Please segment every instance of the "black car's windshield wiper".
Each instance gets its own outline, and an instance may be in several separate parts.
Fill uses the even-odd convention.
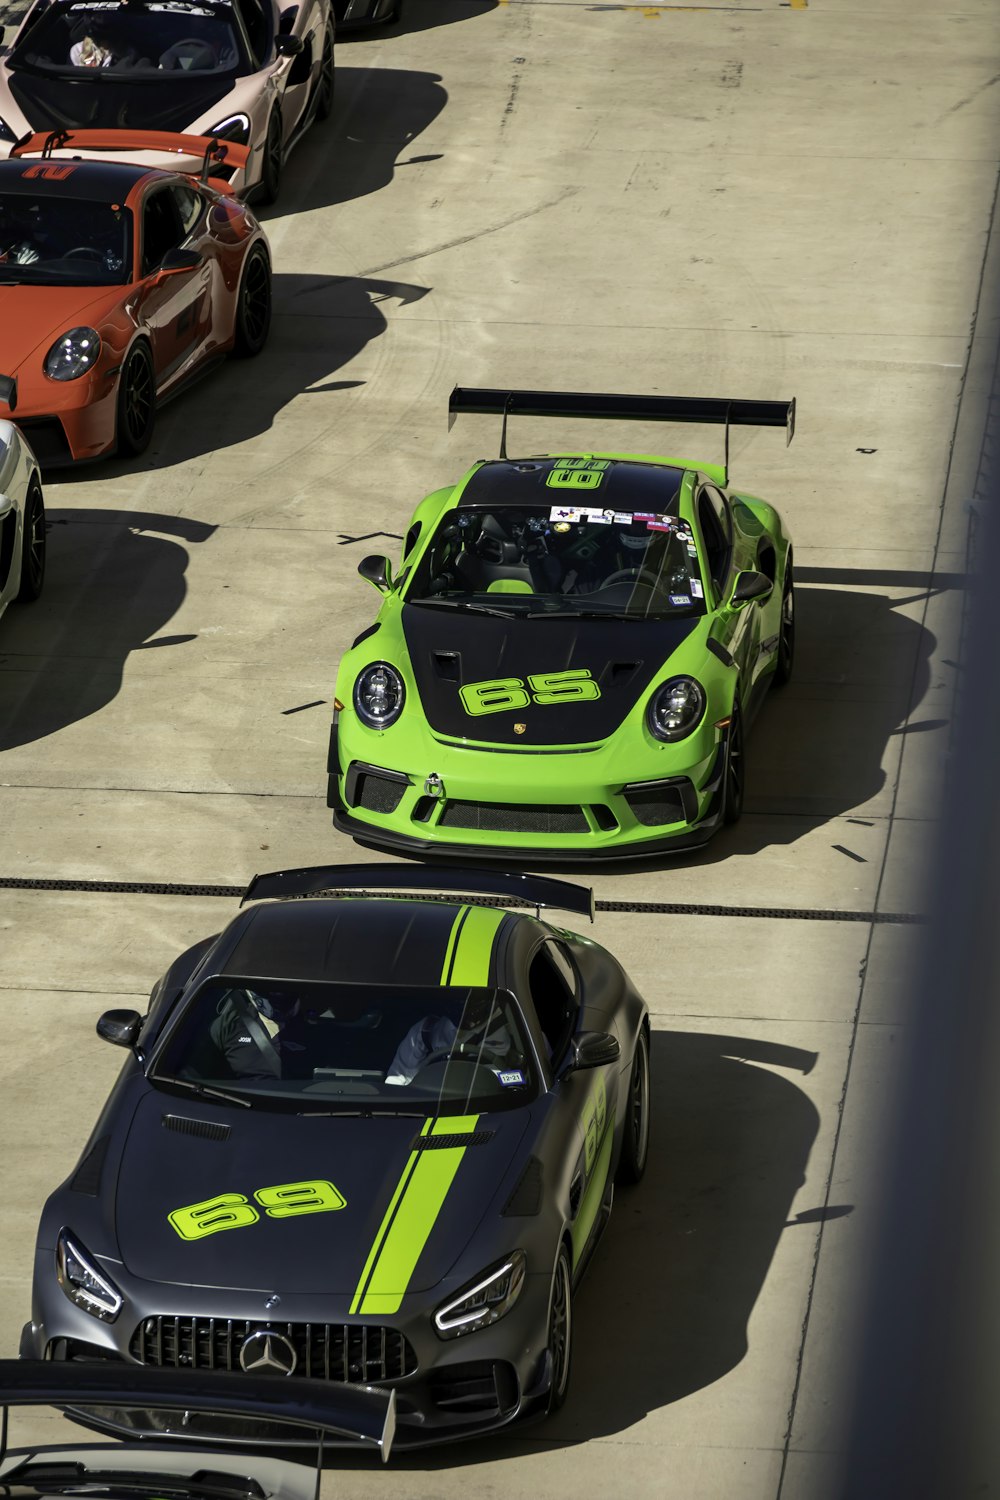
[[[426,1111],[370,1107],[358,1109],[306,1109],[296,1112],[303,1117],[377,1118],[426,1118]]]
[[[431,597],[427,598],[406,600],[406,602],[421,606],[446,607],[486,615],[509,619],[517,617],[514,612],[498,609],[494,607],[477,604],[468,601],[441,597]]]
[[[247,1108],[252,1108],[251,1100],[243,1096],[210,1086],[195,1082],[170,1076],[157,1074],[152,1076],[151,1081],[177,1087],[191,1091],[200,1097],[213,1098],[240,1105]]]

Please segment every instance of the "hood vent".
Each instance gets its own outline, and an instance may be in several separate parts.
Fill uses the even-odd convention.
[[[624,687],[642,666],[642,661],[618,661],[610,663],[608,670],[608,683],[614,687]]]
[[[173,1115],[164,1114],[160,1120],[164,1128],[178,1132],[220,1142],[227,1140],[231,1133],[231,1127],[223,1124]]]
[[[433,1136],[417,1136],[411,1146],[411,1150],[418,1151],[438,1149],[449,1149],[483,1145],[490,1141],[495,1133],[492,1129],[476,1132],[453,1134],[441,1134]]]
[[[70,1181],[71,1190],[96,1197],[99,1192],[103,1168],[111,1136],[105,1136],[97,1140],[81,1161]]]
[[[523,1217],[536,1216],[540,1210],[542,1198],[542,1164],[538,1158],[530,1157],[519,1180],[502,1211],[502,1215],[508,1217]]]
[[[432,659],[438,676],[444,680],[456,682],[460,680],[461,659],[459,652],[436,650],[432,654]]]

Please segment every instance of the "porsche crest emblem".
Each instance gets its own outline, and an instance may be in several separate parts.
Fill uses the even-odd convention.
[[[512,726],[516,735],[523,735],[526,731],[527,725],[523,722],[517,722]]]

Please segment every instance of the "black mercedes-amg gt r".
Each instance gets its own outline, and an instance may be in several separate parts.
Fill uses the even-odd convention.
[[[109,1011],[98,1022],[99,1034],[130,1054],[77,1167],[44,1208],[36,1251],[32,1318],[22,1334],[22,1357],[63,1361],[123,1361],[195,1372],[221,1369],[395,1388],[397,1447],[415,1446],[489,1430],[562,1405],[570,1377],[573,1293],[609,1216],[615,1181],[638,1182],[647,1161],[650,1104],[648,1008],[618,963],[598,943],[540,919],[542,905],[593,915],[592,892],[548,877],[360,864],[257,876],[233,922],[180,957],[154,988],[148,1013]],[[81,1421],[127,1435],[136,1426],[127,1413],[82,1403]],[[191,1413],[184,1434],[200,1440],[219,1435],[218,1420]],[[239,1436],[266,1441],[266,1425]],[[497,897],[537,909],[507,910]]]

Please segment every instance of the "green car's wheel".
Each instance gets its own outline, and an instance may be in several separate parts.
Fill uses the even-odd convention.
[[[744,737],[741,712],[738,703],[734,703],[728,739],[723,799],[723,819],[726,824],[735,824],[739,819],[743,811],[745,758],[744,753]]]
[[[569,1260],[565,1245],[560,1247],[553,1277],[550,1305],[548,1347],[552,1362],[552,1381],[549,1397],[548,1412],[555,1412],[563,1406],[568,1392],[570,1373],[572,1342],[572,1287]]]
[[[616,1176],[619,1183],[637,1184],[643,1177],[648,1155],[650,1120],[650,1075],[648,1034],[644,1026],[638,1037],[630,1078],[621,1158]]]
[[[790,681],[793,669],[795,644],[795,624],[794,585],[792,565],[790,558],[786,568],[782,600],[780,632],[776,666],[774,674],[774,681],[777,686],[783,686]]]
[[[36,475],[32,480],[26,499],[23,524],[19,588],[16,598],[22,602],[36,601],[42,592],[45,570],[46,535],[44,504],[40,485]]]

